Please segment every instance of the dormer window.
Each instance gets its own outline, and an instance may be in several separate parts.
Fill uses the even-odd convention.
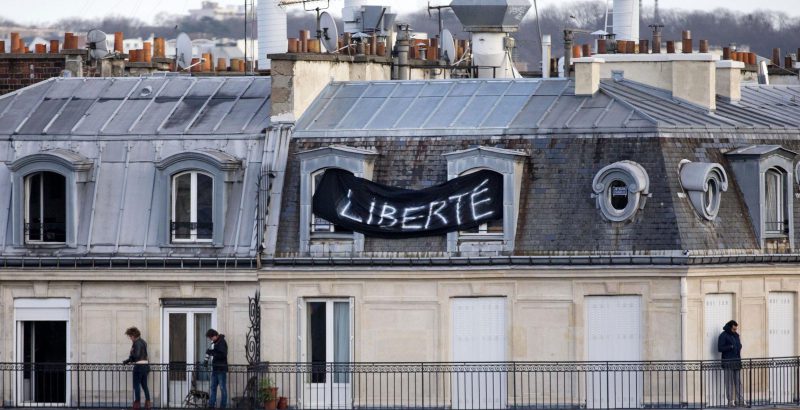
[[[189,171],[177,174],[173,177],[172,188],[172,205],[171,236],[172,242],[208,242],[212,241],[214,228],[213,219],[213,176],[197,171]]]
[[[727,153],[730,163],[743,198],[758,241],[761,248],[768,248],[774,245],[781,249],[786,249],[785,243],[789,248],[794,250],[793,215],[793,188],[792,184],[795,158],[797,154],[778,145],[752,145],[736,149]]]
[[[513,252],[516,233],[520,202],[522,173],[527,154],[521,151],[490,147],[477,147],[444,154],[447,160],[448,180],[482,170],[489,170],[501,175],[503,183],[503,218],[491,221],[469,230],[448,233],[447,242],[448,252],[464,255],[487,255],[507,254]]]
[[[66,207],[67,203],[66,194],[66,178],[62,175],[54,172],[44,171],[31,174],[25,177],[25,243],[66,243],[66,218],[67,212]]]
[[[323,218],[316,217],[312,210],[313,197],[317,187],[327,169],[340,169],[348,172],[359,178],[372,179],[374,160],[378,153],[374,150],[343,146],[333,145],[298,153],[298,157],[300,161],[300,214],[299,251],[304,254],[319,255],[330,255],[334,254],[349,255],[362,252],[364,248],[364,235],[333,224]]]
[[[312,214],[311,223],[311,228],[312,236],[316,233],[340,233],[351,234],[352,230],[336,225],[322,218]],[[326,170],[331,168],[326,168],[318,170],[312,174],[311,180],[312,186],[312,198]]]
[[[784,235],[788,233],[788,222],[786,219],[786,184],[786,174],[781,168],[773,167],[766,171],[764,178],[765,206],[765,232],[769,235]]]
[[[727,174],[723,167],[717,163],[693,162],[685,159],[680,162],[679,173],[681,185],[687,195],[691,205],[699,216],[708,221],[712,221],[716,218],[720,208],[721,198],[722,193],[727,191],[728,187],[728,179]]]
[[[592,187],[597,206],[603,216],[610,222],[625,222],[633,219],[638,211],[644,208],[646,200],[649,196],[649,178],[645,169],[637,163],[630,161],[620,161],[602,168],[596,175],[593,181]]]

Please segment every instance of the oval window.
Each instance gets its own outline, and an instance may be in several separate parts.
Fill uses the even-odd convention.
[[[719,192],[719,188],[715,179],[709,179],[707,182],[708,186],[708,190],[704,193],[704,204],[706,211],[710,214],[715,214],[718,207]]]
[[[616,210],[621,211],[625,210],[628,205],[629,201],[628,197],[629,193],[628,187],[626,183],[622,181],[618,180],[614,180],[609,186],[608,190],[609,198],[612,207]]]

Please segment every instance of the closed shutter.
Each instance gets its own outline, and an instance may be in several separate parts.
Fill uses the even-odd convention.
[[[641,346],[642,342],[641,331],[641,296],[591,296],[586,298],[587,308],[586,320],[587,338],[586,337],[588,361],[641,361]]]
[[[717,344],[719,336],[723,330],[723,326],[729,321],[733,319],[733,294],[707,294],[705,297],[704,322],[705,334],[705,340],[704,359],[709,360],[718,359],[721,357],[717,348]]]
[[[769,357],[787,357],[795,355],[795,298],[794,293],[788,292],[771,292],[769,295]]]
[[[455,298],[453,302],[453,361],[457,362],[476,361],[490,361],[494,362],[506,360],[506,339],[505,298]]]

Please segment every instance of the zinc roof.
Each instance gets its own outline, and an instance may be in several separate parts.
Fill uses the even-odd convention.
[[[58,135],[81,136],[173,135],[261,134],[269,124],[270,94],[270,77],[248,77],[242,78],[165,76],[161,77],[119,78],[54,78],[0,97],[0,135]]]

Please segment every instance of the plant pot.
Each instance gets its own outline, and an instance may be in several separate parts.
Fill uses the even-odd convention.
[[[278,397],[278,388],[276,387],[271,387],[269,388],[270,392],[269,398],[270,397],[274,398],[271,400],[267,400],[264,405],[265,405],[265,410],[275,410],[277,409]]]
[[[288,398],[286,397],[279,397],[277,405],[277,409],[281,410],[288,409]]]

